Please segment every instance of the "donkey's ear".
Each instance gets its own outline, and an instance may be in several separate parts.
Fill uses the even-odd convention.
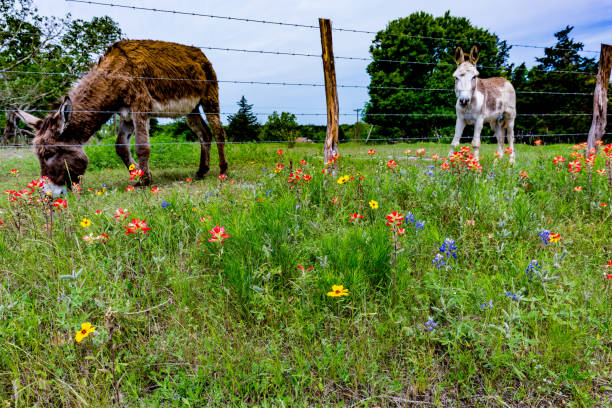
[[[461,47],[457,47],[454,54],[455,60],[457,64],[458,65],[459,65],[466,61],[464,61],[464,53]]]
[[[474,65],[476,65],[477,62],[479,57],[479,51],[477,46],[475,45],[473,45],[470,51],[470,63]]]
[[[63,133],[64,130],[70,120],[72,113],[72,103],[70,98],[67,95],[62,102],[58,112],[60,121],[59,130],[59,134]]]
[[[15,113],[20,119],[30,127],[36,130],[39,130],[42,123],[42,119],[38,118],[35,116],[21,110],[17,109]]]

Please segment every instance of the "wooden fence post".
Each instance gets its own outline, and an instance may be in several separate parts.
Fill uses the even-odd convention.
[[[599,67],[594,94],[593,105],[593,118],[591,127],[588,135],[587,146],[587,155],[596,148],[596,142],[601,140],[605,131],[607,120],[607,107],[608,99],[607,94],[612,66],[612,46],[602,43],[600,56]]]
[[[339,109],[335,70],[333,51],[331,23],[329,19],[325,19],[319,18],[320,34],[321,38],[323,66],[324,74],[326,96],[327,114],[327,125],[326,138],[324,146],[324,160],[327,164],[329,159],[338,153],[339,123]]]

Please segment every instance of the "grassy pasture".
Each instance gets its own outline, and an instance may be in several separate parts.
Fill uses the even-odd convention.
[[[593,172],[568,173],[571,145],[517,146],[517,165],[509,166],[505,159],[493,162],[494,145],[482,146],[483,172],[442,170],[439,162],[411,158],[418,147],[426,148],[425,158],[448,153],[447,144],[341,145],[337,176],[322,173],[321,145],[228,145],[229,178],[219,181],[214,149],[210,174],[202,181],[187,182],[197,168],[198,146],[154,146],[150,164],[158,194],[145,187],[126,192],[129,180],[112,147],[87,147],[91,165],[78,194],[69,194],[67,207],[45,212],[40,204],[11,203],[4,193],[0,203],[0,397],[5,406],[116,406],[116,394],[124,406],[344,406],[605,407],[612,402],[612,289],[604,267],[612,258],[612,200],[606,177]],[[30,150],[0,150],[0,190],[22,190],[40,171]],[[424,222],[423,230],[402,217],[403,236],[387,225],[385,217],[394,210]],[[132,217],[145,220],[151,229],[137,239],[125,229]],[[222,225],[230,236],[223,244],[209,241],[211,228]],[[313,179],[288,184],[290,163]],[[74,336],[85,321],[95,326],[95,332],[77,343]],[[560,234],[561,241],[544,244],[539,234],[546,230]],[[333,284],[349,289],[348,297],[327,297]],[[440,251],[447,237],[455,241],[456,258]],[[86,243],[81,236],[107,234],[107,242]],[[130,211],[130,218],[118,220],[112,215],[121,207]],[[568,160],[563,166],[554,166],[552,157],[562,155]],[[358,224],[349,220],[355,211],[365,217]],[[595,160],[594,170],[604,168],[604,155]],[[281,148],[283,169],[275,173]],[[386,166],[392,157],[398,164],[396,171]],[[541,268],[526,271],[534,259]],[[350,181],[340,185],[337,178],[346,175]],[[380,208],[370,209],[370,199],[378,202]],[[432,262],[439,253],[445,264]],[[80,226],[85,217],[92,224]]]

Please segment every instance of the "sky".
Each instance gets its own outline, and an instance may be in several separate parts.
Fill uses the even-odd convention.
[[[318,17],[331,19],[332,27],[350,28],[375,32],[385,28],[389,21],[420,11],[439,16],[449,9],[452,15],[466,17],[475,25],[493,32],[511,44],[546,46],[554,44],[554,33],[569,25],[575,26],[572,36],[585,44],[585,50],[599,50],[601,42],[612,43],[612,1],[580,0],[515,0],[510,2],[441,0],[417,1],[395,0],[380,1],[344,0],[298,0],[288,1],[258,0],[176,0],[172,2],[157,0],[98,0],[102,2],[234,17],[277,21],[318,26]],[[54,0],[34,0],[41,14],[62,17],[69,13],[75,18],[89,20],[95,16],[108,15],[118,22],[126,38],[163,40],[198,46],[263,50],[316,54],[321,54],[319,29],[291,27],[144,11]],[[204,49],[220,80],[237,80],[279,82],[324,83],[321,58],[291,56],[251,54]],[[236,102],[244,95],[257,114],[260,123],[264,123],[269,113],[285,111],[295,113],[300,124],[325,124],[325,116],[303,116],[298,113],[325,113],[325,93],[322,87],[273,86],[221,83],[220,88],[221,111],[231,113],[237,110]],[[335,56],[368,57],[373,34],[349,33],[333,31],[333,44]],[[367,88],[354,89],[338,88],[341,123],[355,122],[355,109],[361,109],[368,100]],[[337,84],[368,86],[369,77],[365,70],[368,62],[336,59]],[[515,47],[510,51],[510,62],[534,64],[536,57],[544,55],[542,49]],[[598,53],[585,53],[586,56],[598,57]]]

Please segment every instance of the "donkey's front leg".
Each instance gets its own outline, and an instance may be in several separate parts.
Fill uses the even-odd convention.
[[[451,148],[449,152],[449,157],[453,154],[455,150],[458,146],[460,141],[461,136],[466,125],[465,121],[458,115],[457,116],[456,125],[454,137],[451,143]]]
[[[138,168],[143,171],[139,184],[144,185],[149,185],[152,179],[148,164],[148,161],[151,149],[149,143],[149,121],[147,116],[143,115],[135,115],[133,119],[135,134],[135,151],[138,158]]]
[[[474,156],[477,161],[479,158],[479,151],[481,142],[480,139],[480,135],[483,127],[483,123],[484,121],[482,117],[476,120],[474,127],[474,134],[472,142],[472,146],[474,151]]]

